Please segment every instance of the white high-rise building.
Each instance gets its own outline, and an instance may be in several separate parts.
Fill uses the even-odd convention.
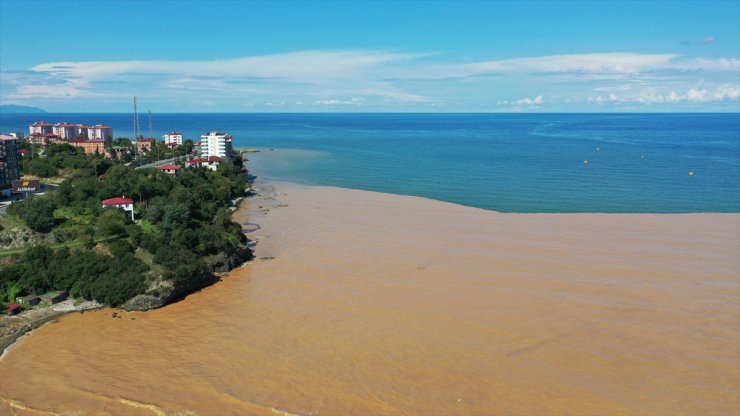
[[[223,158],[231,158],[233,153],[232,142],[232,138],[229,134],[220,132],[209,132],[209,133],[201,136],[201,142],[200,147],[201,153],[201,157],[208,157],[215,156]]]
[[[88,129],[88,137],[90,140],[97,139],[102,139],[104,140],[108,138],[113,136],[113,131],[111,127],[106,125],[96,125]]]

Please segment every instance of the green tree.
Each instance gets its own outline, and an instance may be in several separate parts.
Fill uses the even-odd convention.
[[[55,224],[55,220],[53,215],[55,207],[54,201],[49,197],[41,196],[39,197],[33,197],[25,200],[13,202],[8,208],[8,213],[12,215],[16,215],[20,217],[29,228],[34,231],[44,233],[51,231]]]
[[[29,174],[41,177],[52,177],[57,175],[57,169],[52,162],[47,159],[35,158],[36,159],[24,160],[23,163],[23,171]]]
[[[96,225],[96,236],[103,237],[125,234],[126,214],[123,210],[116,208],[107,208],[103,210],[103,214],[97,218]]]

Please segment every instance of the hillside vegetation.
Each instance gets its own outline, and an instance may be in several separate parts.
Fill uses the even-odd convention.
[[[16,296],[53,290],[67,290],[71,296],[94,300],[113,306],[124,305],[136,309],[160,306],[175,297],[215,281],[214,272],[227,270],[249,259],[251,254],[239,224],[232,221],[229,206],[234,198],[244,195],[247,184],[240,160],[222,163],[217,172],[204,169],[182,169],[180,175],[172,176],[154,169],[134,169],[95,155],[85,155],[66,147],[49,147],[47,159],[34,163],[67,176],[56,188],[43,195],[11,204],[5,217],[0,217],[2,233],[30,234],[29,247],[13,248],[13,255],[5,258],[0,270],[0,302],[12,302]],[[127,222],[127,215],[120,208],[102,208],[101,200],[122,195],[135,200],[135,223]],[[149,301],[130,304],[131,299],[138,296]],[[47,243],[34,245],[37,240]]]

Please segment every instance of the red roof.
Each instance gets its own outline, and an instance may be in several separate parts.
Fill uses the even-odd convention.
[[[18,149],[17,152],[20,153],[27,153],[31,151],[28,149]]]
[[[101,201],[103,205],[114,205],[129,204],[133,204],[134,201],[132,199],[123,197],[114,197],[116,198],[112,198]]]
[[[171,143],[167,143],[167,146],[171,147],[175,147],[179,145],[175,142],[169,142]]]
[[[181,169],[181,167],[177,165],[169,164],[163,164],[165,165],[158,166],[157,169],[162,170],[177,170]]]
[[[181,135],[181,133],[174,131],[168,134],[169,135]]]
[[[221,157],[215,156],[212,156],[208,157],[207,161],[211,163],[216,162],[221,162]]]
[[[205,158],[196,158],[188,161],[189,164],[196,164],[209,161]]]
[[[11,311],[19,310],[21,307],[21,305],[17,304],[8,304],[6,308],[8,309],[6,310],[13,312]]]
[[[141,138],[136,141],[138,142],[153,142],[156,140],[152,138]]]

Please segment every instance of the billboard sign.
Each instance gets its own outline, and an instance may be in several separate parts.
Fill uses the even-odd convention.
[[[14,193],[38,192],[40,188],[39,180],[12,180],[12,189]]]

